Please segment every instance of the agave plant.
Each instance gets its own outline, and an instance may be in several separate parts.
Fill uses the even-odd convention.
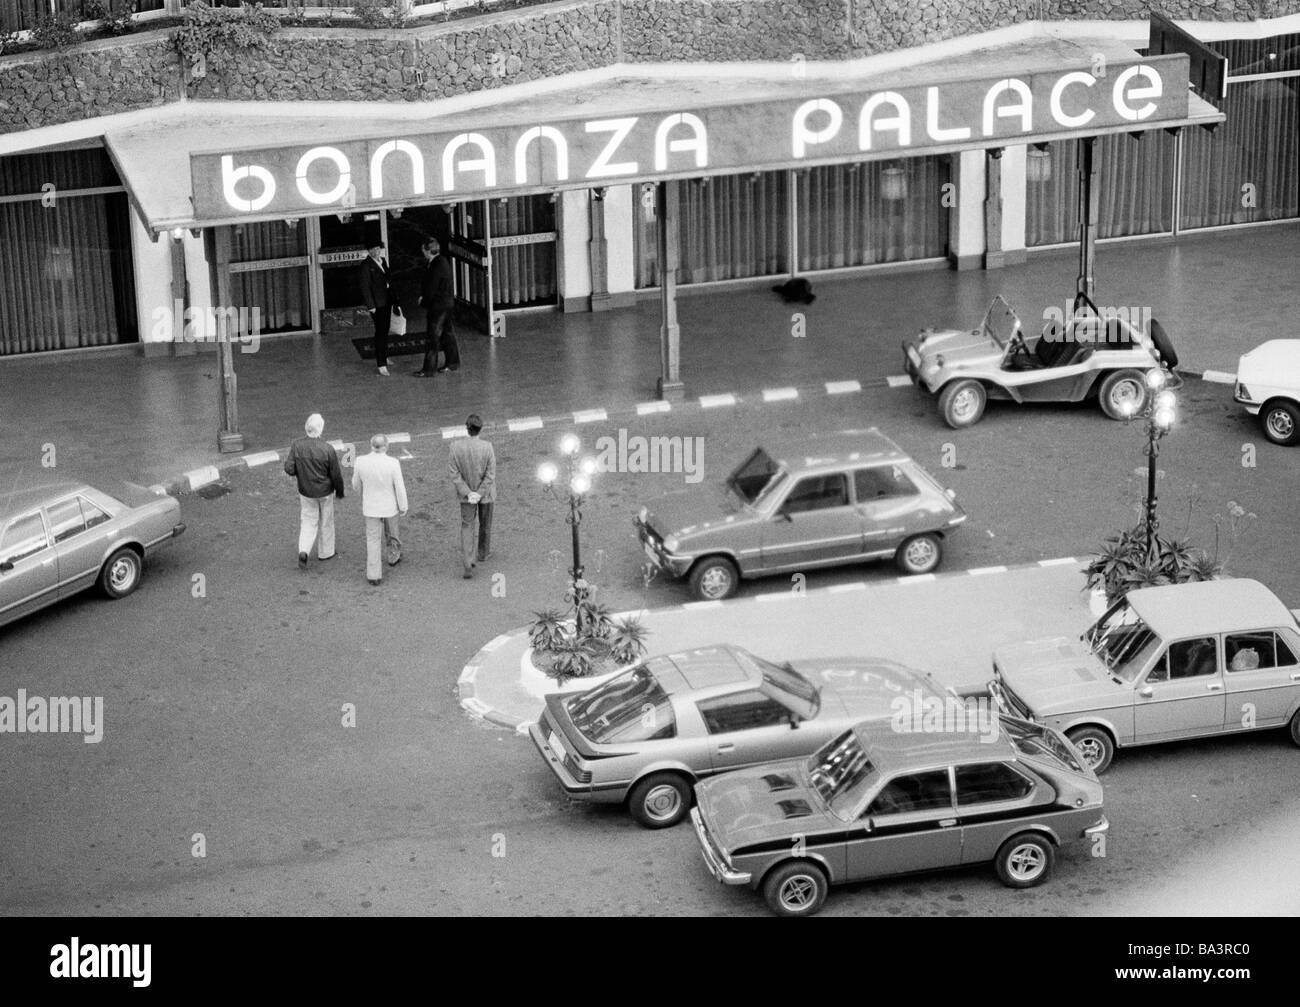
[[[609,643],[611,657],[619,665],[631,664],[646,652],[645,640],[648,634],[647,629],[637,617],[629,617],[616,621]]]
[[[1220,573],[1221,566],[1203,551],[1194,549],[1184,540],[1155,535],[1148,546],[1146,523],[1140,523],[1107,538],[1086,569],[1088,589],[1102,588],[1109,603],[1113,603],[1133,589],[1212,579]]]
[[[581,641],[567,639],[555,649],[550,671],[560,684],[569,679],[589,676],[593,669],[593,657]]]
[[[529,641],[534,650],[545,652],[556,652],[569,637],[561,613],[549,609],[534,612],[534,620],[529,629]]]

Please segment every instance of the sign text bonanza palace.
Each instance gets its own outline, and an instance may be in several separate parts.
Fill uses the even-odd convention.
[[[221,220],[242,215],[293,216],[336,208],[446,201],[551,188],[591,186],[646,179],[795,166],[800,164],[991,145],[989,141],[1024,142],[1037,136],[1084,135],[1110,127],[1146,128],[1187,117],[1187,56],[1178,54],[1112,64],[1097,74],[1085,69],[832,94],[825,97],[774,100],[608,118],[356,140],[191,156],[196,219]]]

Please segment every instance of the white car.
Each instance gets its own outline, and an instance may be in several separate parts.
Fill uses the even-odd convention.
[[[1275,443],[1288,446],[1300,443],[1300,338],[1282,338],[1268,341],[1245,354],[1239,360],[1234,397],[1251,415],[1259,417],[1266,437]]]

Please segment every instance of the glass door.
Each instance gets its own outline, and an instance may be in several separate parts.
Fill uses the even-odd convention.
[[[459,323],[479,332],[495,334],[492,295],[491,262],[488,244],[490,236],[487,200],[474,200],[457,205],[452,216],[452,232],[449,237],[448,249],[453,260],[457,303],[456,317]]]
[[[385,216],[381,211],[351,214],[325,214],[316,219],[317,232],[316,273],[320,311],[320,331],[324,333],[361,329],[368,335],[369,319],[361,292],[359,263],[366,257],[368,246],[373,242],[386,242]]]

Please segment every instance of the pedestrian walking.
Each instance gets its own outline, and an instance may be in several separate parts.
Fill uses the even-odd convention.
[[[449,472],[457,492],[461,514],[461,549],[464,579],[471,579],[476,562],[483,562],[490,557],[491,529],[495,499],[495,456],[492,444],[479,436],[483,425],[479,414],[470,414],[465,421],[468,437],[455,439],[451,444]],[[475,544],[475,522],[479,527]]]
[[[387,261],[383,257],[384,245],[377,242],[369,248],[367,257],[362,264],[361,289],[364,303],[371,316],[374,329],[375,357],[378,374],[389,377],[387,365],[388,339],[394,310],[399,310],[393,300]]]
[[[460,365],[459,350],[453,326],[454,305],[454,287],[451,264],[448,258],[441,254],[441,243],[435,238],[431,238],[421,247],[426,264],[421,277],[420,303],[426,310],[426,338],[428,342],[421,368],[413,373],[418,377],[430,377],[436,373],[458,370]],[[444,364],[440,367],[435,366],[440,348],[445,356]]]
[[[407,513],[407,497],[400,463],[388,455],[388,440],[383,434],[371,437],[371,453],[356,459],[351,486],[362,493],[362,512],[365,520],[367,552],[366,575],[371,586],[378,586],[382,579],[382,561],[386,556],[389,566],[396,566],[401,560],[401,545],[399,531],[399,518]]]
[[[293,441],[283,467],[286,474],[296,477],[300,501],[300,525],[298,545],[298,563],[300,568],[307,568],[311,548],[316,545],[318,560],[331,560],[335,555],[334,499],[344,499],[344,485],[339,457],[334,447],[321,439],[325,422],[320,414],[312,414],[305,422],[305,436]]]

